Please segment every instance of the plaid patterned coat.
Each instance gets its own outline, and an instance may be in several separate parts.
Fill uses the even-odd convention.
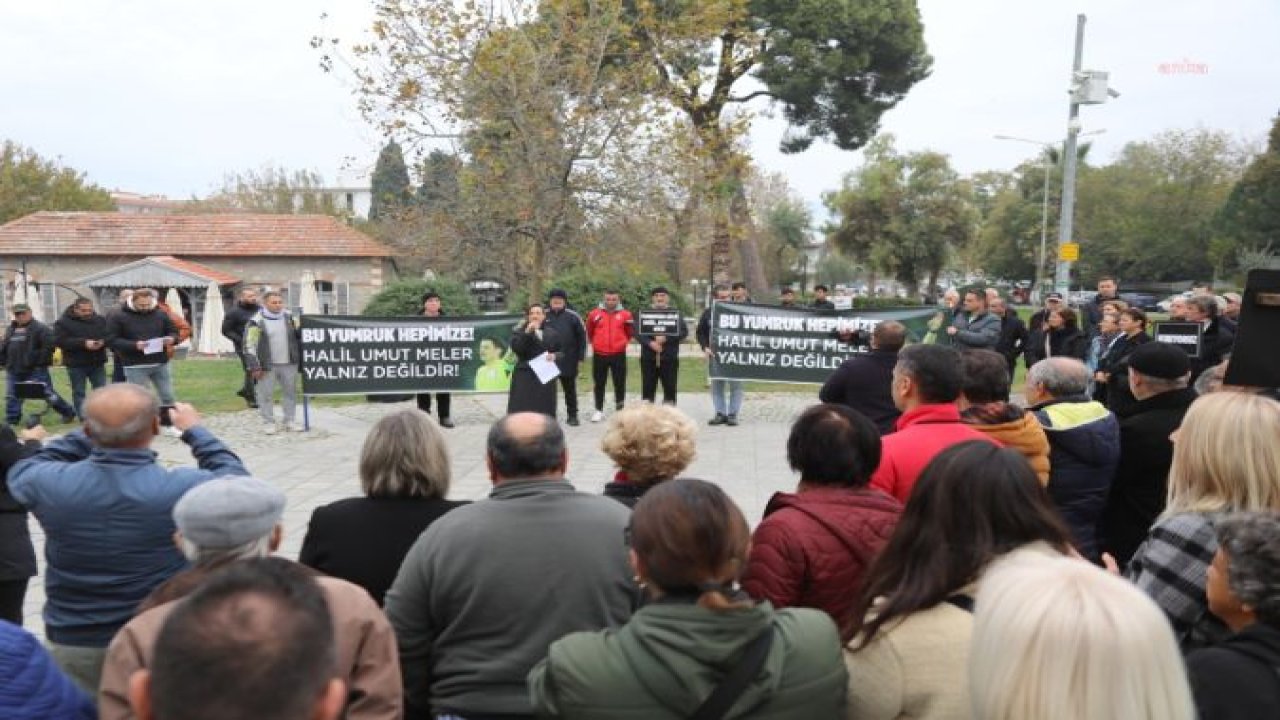
[[[1209,612],[1206,594],[1207,570],[1218,548],[1218,544],[1213,525],[1216,515],[1205,513],[1183,513],[1161,519],[1153,526],[1147,539],[1137,550],[1130,563],[1126,575],[1151,597],[1169,618],[1184,653],[1222,641],[1231,634],[1227,626]]]

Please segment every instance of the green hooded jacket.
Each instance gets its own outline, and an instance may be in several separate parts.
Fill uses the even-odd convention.
[[[766,601],[746,610],[717,612],[691,604],[658,603],[641,608],[623,628],[594,633],[573,633],[551,644],[548,658],[537,665],[528,676],[534,710],[540,717],[603,720],[684,720],[690,717],[740,659],[750,641],[771,624],[776,634],[763,668],[726,715],[726,720],[737,718],[780,720],[821,720],[844,717],[847,679],[837,627],[823,611],[795,608],[777,611]]]

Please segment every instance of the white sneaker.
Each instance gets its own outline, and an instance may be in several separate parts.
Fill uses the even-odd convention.
[[[268,422],[263,425],[262,433],[266,435],[274,435],[278,432],[278,428],[275,422]]]
[[[596,423],[603,421],[604,415],[602,411],[598,410],[592,414],[591,418],[591,422]]]
[[[289,422],[284,424],[283,429],[287,432],[303,432],[304,428],[302,424],[295,422]]]

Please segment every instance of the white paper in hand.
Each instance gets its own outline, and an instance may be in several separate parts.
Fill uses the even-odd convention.
[[[560,371],[555,362],[550,359],[550,354],[543,354],[529,361],[529,366],[542,384],[546,384],[559,377]]]
[[[143,351],[144,354],[152,354],[159,353],[164,351],[164,338],[146,339]]]

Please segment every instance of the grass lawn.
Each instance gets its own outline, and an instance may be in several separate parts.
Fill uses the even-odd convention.
[[[202,413],[230,412],[245,409],[245,403],[234,394],[241,381],[241,367],[238,359],[190,358],[173,362],[175,394],[180,401],[193,403]],[[704,392],[707,388],[707,361],[700,357],[682,357],[677,390],[682,393]],[[818,385],[749,381],[744,388],[749,392],[784,392],[817,395]],[[364,396],[315,396],[309,401],[318,406],[331,406],[364,403]],[[51,372],[57,392],[70,402],[71,396],[66,370],[55,366]],[[628,389],[637,393],[641,385],[638,358],[630,357],[628,361]],[[590,391],[590,360],[581,366],[579,388],[584,395]],[[1013,383],[1013,392],[1021,393],[1026,369],[1018,364]],[[54,412],[45,414],[46,426],[55,431],[63,427]],[[1031,309],[1022,308],[1017,311],[1025,320],[1030,318]],[[32,413],[38,404],[31,400],[24,409]]]
[[[206,414],[241,410],[247,406],[242,399],[234,394],[242,380],[242,370],[238,359],[191,358],[172,362],[175,395],[179,401],[192,403],[200,411]],[[64,399],[71,403],[71,393],[66,370],[61,367],[52,367],[51,372],[55,388]],[[364,402],[363,396],[336,396],[330,397],[314,398],[310,401],[317,405],[328,406]],[[45,426],[56,432],[65,427],[51,410],[44,416]],[[24,407],[27,414],[33,412],[41,403],[29,400]],[[107,367],[108,374],[111,368],[110,362]]]

